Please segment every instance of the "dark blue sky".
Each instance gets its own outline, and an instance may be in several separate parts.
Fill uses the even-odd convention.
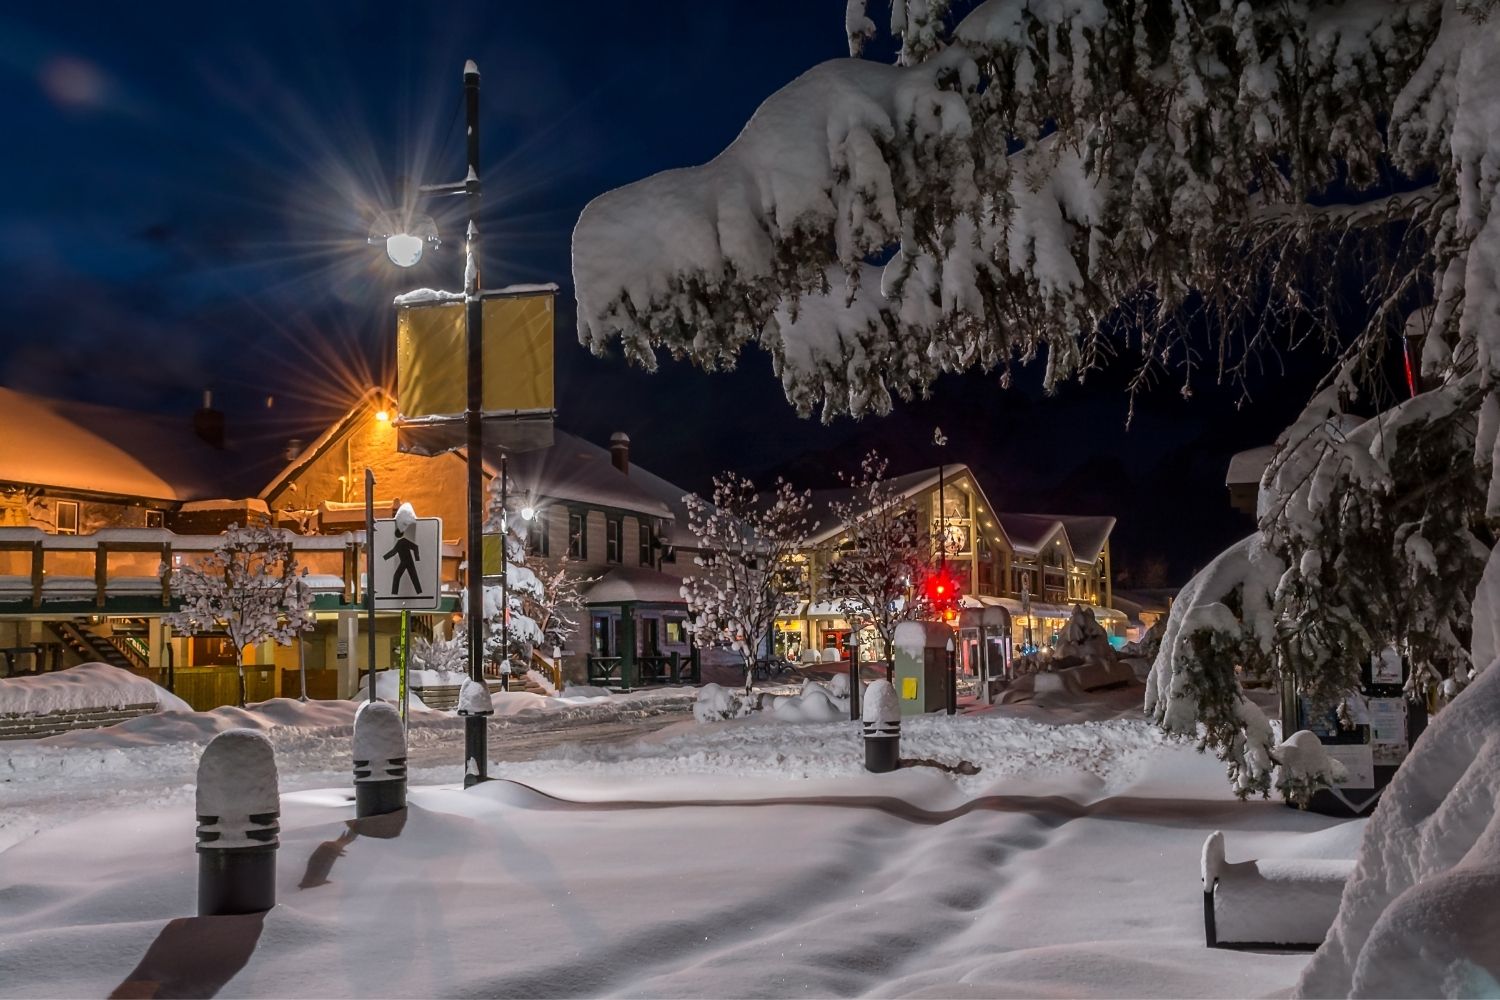
[[[208,4],[32,4],[0,14],[0,87],[11,149],[0,160],[0,272],[6,306],[0,319],[0,384],[186,414],[203,388],[212,387],[241,441],[266,445],[301,435],[340,410],[382,366],[392,339],[391,294],[414,284],[455,285],[457,240],[412,273],[396,273],[364,240],[371,212],[392,200],[401,176],[425,183],[461,176],[460,67],[474,57],[483,73],[487,283],[558,280],[570,312],[569,238],[579,211],[593,195],[663,169],[703,162],[724,148],[763,98],[818,61],[845,55],[841,2],[400,3],[344,2]],[[945,377],[933,401],[902,407],[892,418],[824,427],[793,416],[761,355],[749,354],[737,373],[710,376],[670,363],[655,377],[586,354],[566,323],[559,328],[558,385],[561,424],[598,439],[619,428],[632,433],[638,461],[695,489],[725,465],[754,474],[786,466],[811,479],[879,443],[902,469],[943,458],[973,464],[1002,508],[1117,513],[1122,562],[1163,551],[1181,575],[1250,526],[1228,512],[1221,474],[1231,451],[1270,439],[1306,396],[1307,376],[1268,385],[1247,413],[1235,416],[1235,393],[1208,388],[1187,405],[1171,386],[1146,398],[1128,433],[1121,372],[1102,373],[1047,400],[1031,385],[1004,393],[988,375]],[[939,423],[953,442],[943,457],[926,446]],[[458,236],[456,221],[434,211],[448,236]]]

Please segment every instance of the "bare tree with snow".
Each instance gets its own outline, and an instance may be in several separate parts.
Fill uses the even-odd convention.
[[[694,559],[695,568],[683,581],[682,591],[690,612],[690,627],[699,643],[731,647],[743,657],[745,692],[751,691],[759,646],[769,635],[777,618],[789,613],[806,582],[806,568],[803,553],[811,529],[809,491],[798,491],[780,479],[771,494],[760,496],[751,480],[729,472],[715,478],[711,503],[693,494],[685,497],[690,532],[702,541],[702,553]]]
[[[228,636],[233,651],[238,678],[238,704],[243,707],[246,700],[246,681],[243,659],[244,646],[270,641],[288,646],[299,633],[313,628],[312,593],[306,581],[306,568],[299,568],[291,535],[284,530],[263,526],[230,526],[208,556],[172,570],[171,589],[182,605],[177,612],[163,617],[166,624],[186,636],[222,632]]]
[[[900,622],[928,617],[930,611],[922,584],[932,570],[932,546],[928,533],[922,530],[917,508],[912,498],[901,495],[887,476],[888,461],[873,450],[863,459],[859,473],[845,478],[851,494],[829,505],[836,521],[848,527],[828,551],[827,591],[854,628],[872,627],[879,635],[884,659],[891,664],[895,629]]]

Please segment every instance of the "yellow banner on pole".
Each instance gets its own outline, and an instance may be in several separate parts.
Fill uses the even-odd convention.
[[[535,291],[482,293],[483,378],[482,399],[486,441],[517,451],[551,444],[551,417],[555,406],[553,348],[556,292],[549,288]],[[448,299],[397,305],[397,368],[398,444],[401,450],[432,454],[463,447],[462,428],[455,420],[465,412],[467,404],[466,304],[461,300]]]

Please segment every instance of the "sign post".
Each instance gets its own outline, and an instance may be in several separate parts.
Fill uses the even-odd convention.
[[[440,576],[442,553],[442,519],[416,517],[409,504],[402,504],[395,518],[373,520],[371,550],[373,607],[382,610],[400,610],[401,616],[398,649],[399,686],[398,701],[403,726],[409,721],[410,685],[409,681],[410,615],[411,610],[437,610],[441,604]]]

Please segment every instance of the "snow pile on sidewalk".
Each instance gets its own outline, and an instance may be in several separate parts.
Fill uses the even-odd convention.
[[[104,663],[93,662],[41,675],[0,679],[0,715],[37,715],[51,712],[114,709],[132,705],[155,704],[158,711],[191,711],[191,705],[146,678]]]
[[[840,698],[834,694],[832,688],[808,679],[798,694],[778,697],[766,696],[764,703],[767,712],[779,721],[797,723],[832,722],[849,719],[849,700],[847,696]],[[847,680],[844,687],[847,693]]]
[[[400,703],[402,696],[399,671],[394,670],[376,671],[376,693],[378,699]],[[355,694],[351,700],[361,702],[368,700],[368,673],[361,673]],[[414,710],[430,710],[414,689],[409,695],[410,707]]]
[[[860,723],[847,721],[847,705],[841,721],[787,725],[765,712],[714,724],[682,722],[629,745],[572,744],[560,748],[556,758],[498,764],[502,776],[523,779],[533,776],[606,774],[622,777],[674,774],[706,774],[813,779],[864,774]],[[1128,774],[1142,757],[1172,739],[1141,720],[1116,720],[1059,725],[990,712],[973,715],[922,715],[902,720],[900,756],[956,763],[965,759],[981,767],[979,775],[956,779],[967,787],[984,785],[1000,775],[1041,774],[1070,770],[1102,776]]]
[[[295,699],[279,698],[241,708],[227,705],[208,712],[174,711],[145,716],[104,728],[69,732],[34,741],[12,743],[14,761],[24,757],[24,747],[118,748],[158,746],[177,743],[205,743],[216,734],[233,729],[268,731],[275,729],[315,730],[348,735],[352,730],[354,716],[365,701],[342,700],[301,702]],[[414,725],[456,726],[461,724],[448,714],[419,708],[414,701],[412,715]]]
[[[1500,820],[1500,666],[1492,665],[1433,720],[1392,780],[1368,824],[1355,870],[1347,885],[1334,926],[1302,977],[1297,994],[1310,997],[1361,995],[1418,996],[1493,996],[1500,988]]]

